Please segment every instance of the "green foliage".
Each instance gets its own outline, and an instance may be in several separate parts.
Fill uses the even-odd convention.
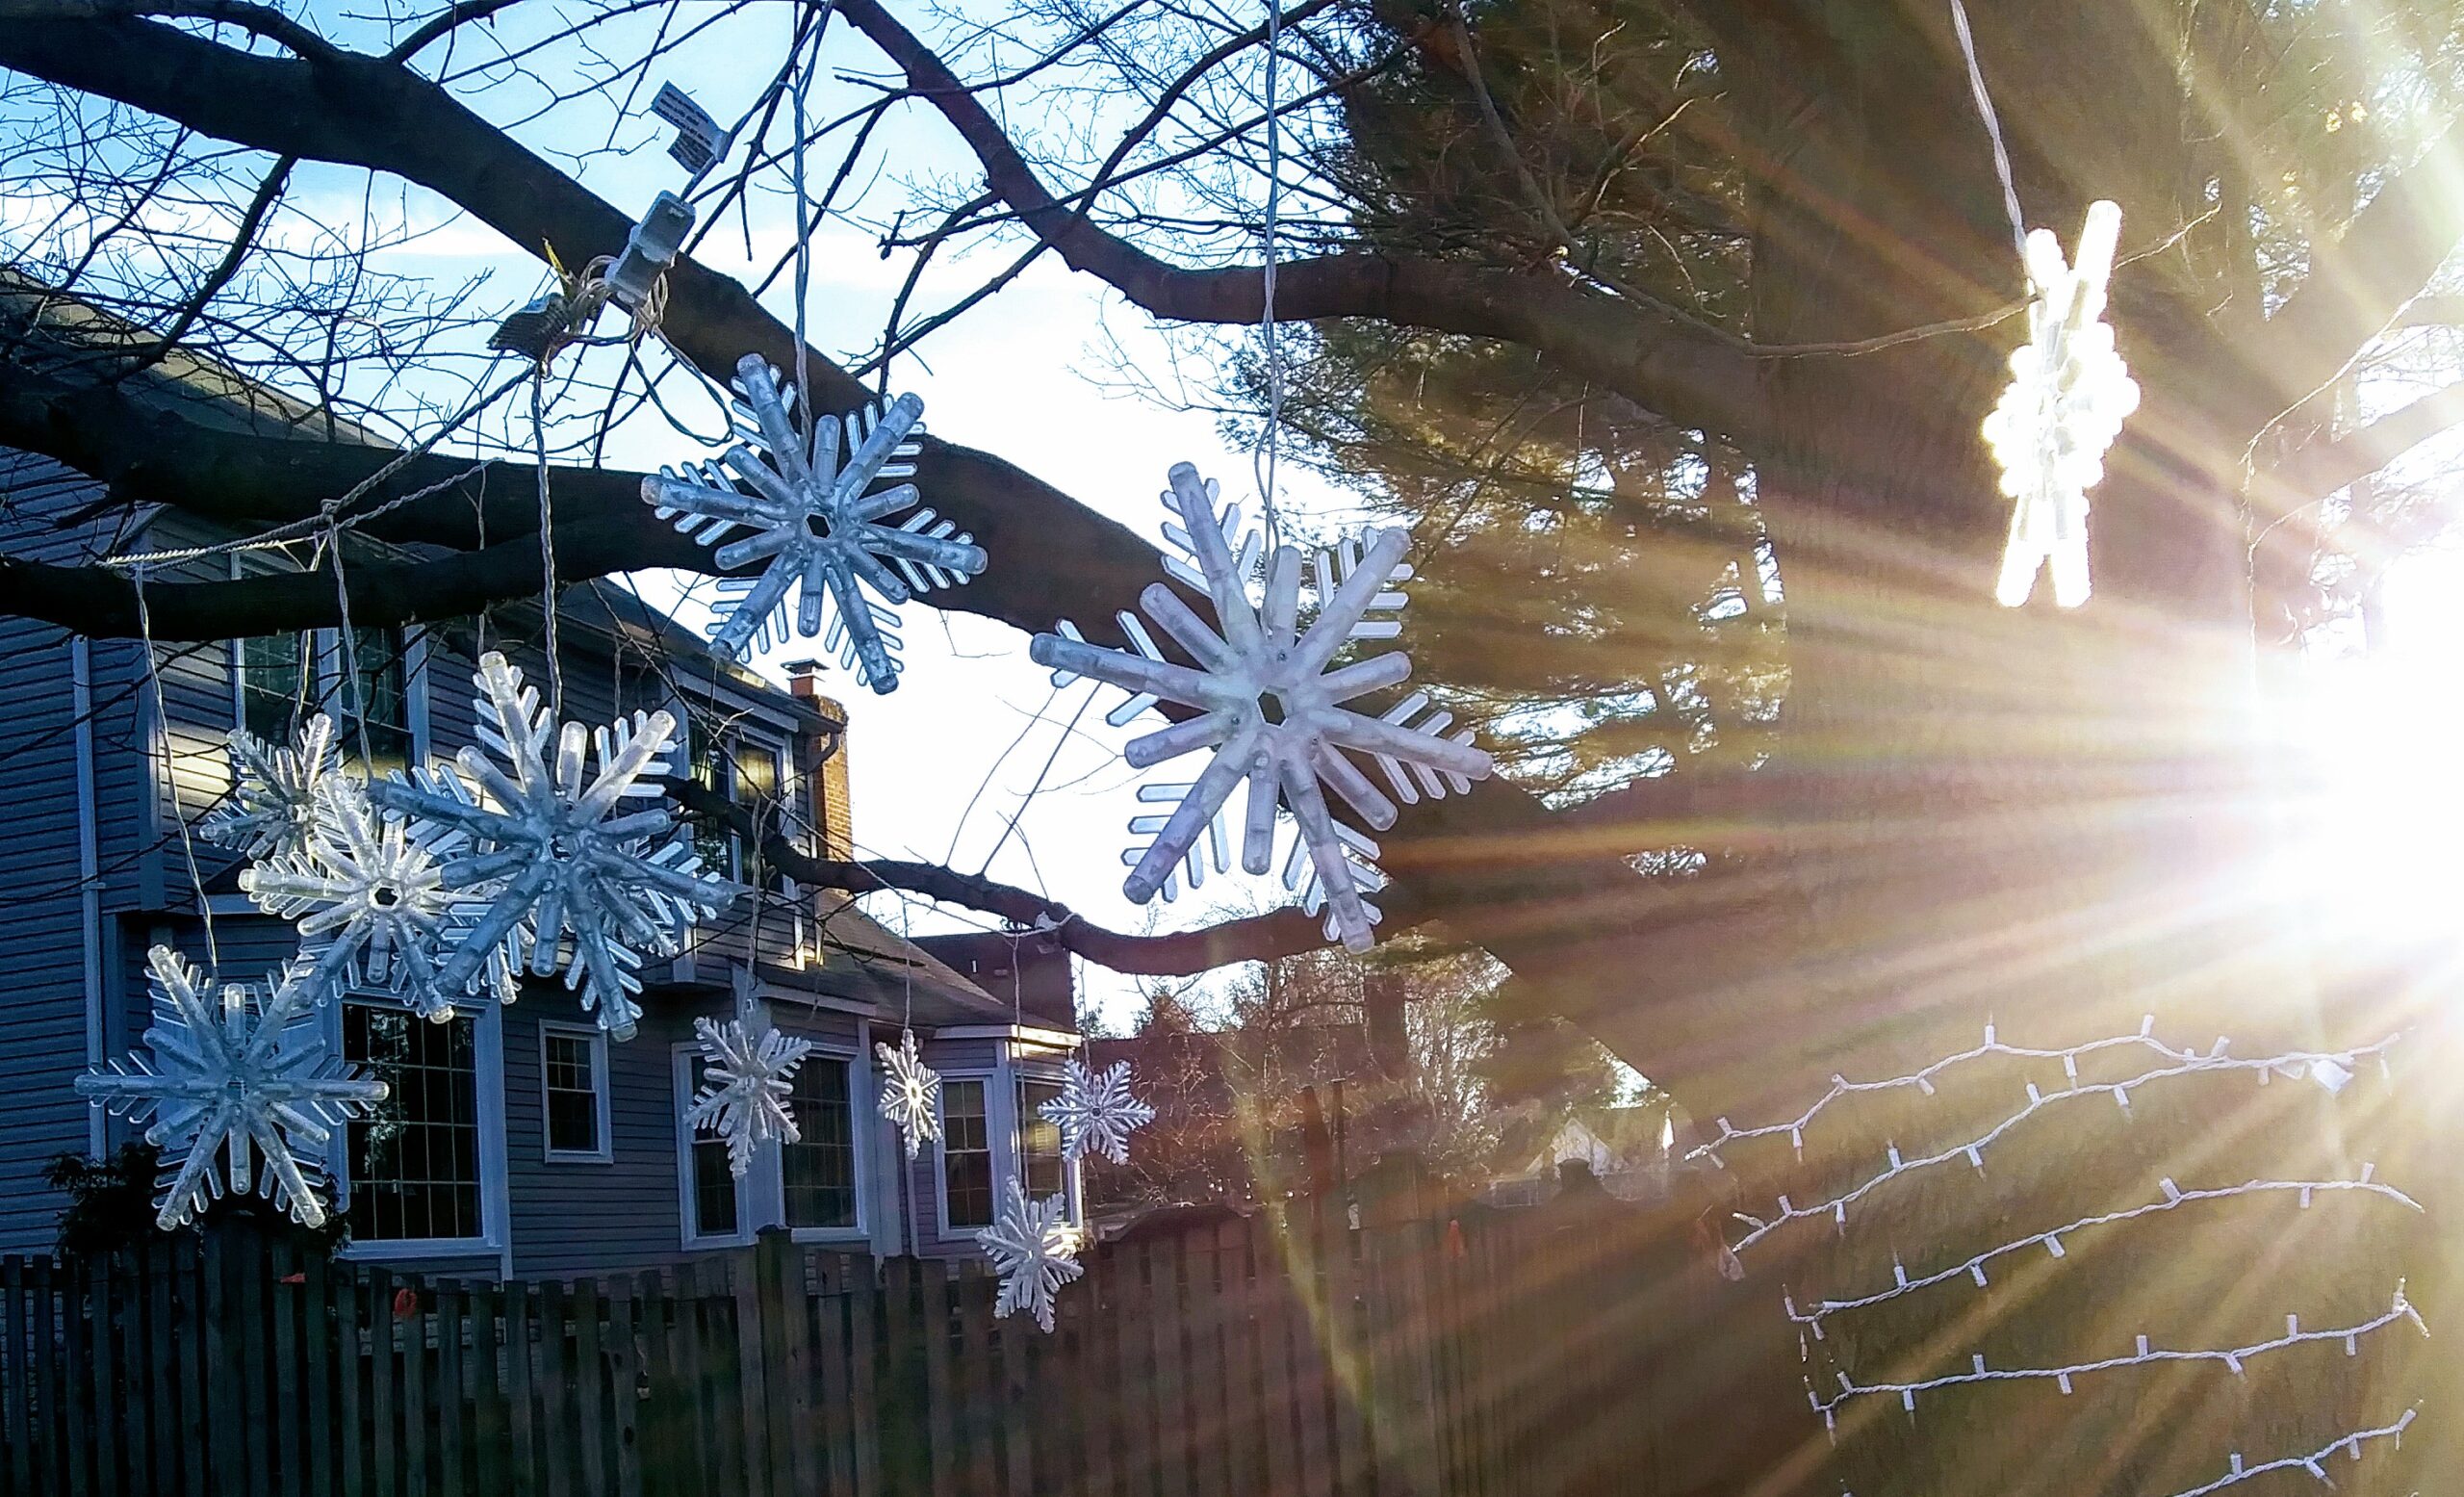
[[[133,1140],[103,1159],[71,1152],[58,1154],[46,1168],[45,1183],[69,1198],[58,1220],[57,1252],[65,1259],[110,1257],[163,1235],[155,1225],[157,1182],[161,1172],[161,1151],[153,1144]],[[205,1211],[201,1224],[208,1231],[237,1223],[257,1235],[289,1241],[299,1252],[328,1257],[347,1239],[347,1228],[338,1212],[320,1229],[301,1226],[261,1197],[248,1194],[219,1199]]]

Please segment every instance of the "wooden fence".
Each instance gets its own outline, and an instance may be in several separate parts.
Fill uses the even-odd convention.
[[[294,1256],[286,1248],[226,1233],[90,1264],[0,1259],[0,1493],[19,1494],[946,1494],[1088,1497],[1458,1497],[1682,1490],[1650,1473],[1702,1443],[1684,1409],[1714,1395],[1652,1382],[1669,1296],[1635,1292],[1654,1278],[1649,1242],[1551,1222],[1545,1209],[1350,1230],[1318,1211],[1274,1212],[1154,1242],[1106,1246],[1063,1295],[1056,1332],[992,1315],[994,1283],[968,1266],[806,1252],[773,1236],[754,1251],[627,1278],[532,1284],[432,1280]]]

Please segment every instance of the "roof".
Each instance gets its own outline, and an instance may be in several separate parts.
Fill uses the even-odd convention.
[[[1037,931],[977,931],[914,937],[914,943],[994,997],[1008,1014],[1014,1010],[1046,1026],[1077,1031],[1075,968],[1068,951],[1054,933]]]
[[[908,1017],[928,1029],[965,1024],[1011,1024],[1014,1018],[1011,1007],[938,960],[918,942],[906,942],[850,902],[833,910],[824,920],[818,945],[819,962],[795,969],[764,964],[758,971],[762,982],[772,988],[873,1004],[885,1012]],[[1074,1032],[1074,1021],[1063,1026]]]

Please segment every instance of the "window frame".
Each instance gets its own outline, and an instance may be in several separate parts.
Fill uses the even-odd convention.
[[[1010,1071],[1012,1167],[1022,1192],[1037,1200],[1025,1176],[1027,1158],[1025,1132],[1030,1121],[1024,1094],[1029,1085],[1050,1087],[1057,1093],[1066,1087],[1064,1072],[1040,1067],[1013,1067]],[[1081,1220],[1077,1162],[1062,1152],[1055,1154],[1060,1168],[1060,1188],[1068,1220],[1074,1224]]]
[[[998,1219],[1003,1176],[1002,1138],[1004,1130],[994,1109],[1000,1072],[996,1070],[943,1072],[940,1078],[943,1125],[935,1143],[936,1234],[942,1239],[966,1241]],[[971,1083],[983,1086],[985,1100],[985,1149],[990,1184],[992,1220],[980,1225],[957,1225],[952,1222],[949,1206],[949,1134],[946,1124],[948,1093],[953,1083]]]
[[[346,763],[356,759],[356,736],[350,729],[345,693],[347,663],[338,629],[326,629],[272,632],[296,637],[300,643],[300,671],[306,687],[295,711],[300,715],[322,711],[337,719],[336,751]],[[431,748],[427,688],[429,632],[424,624],[385,626],[399,634],[405,730],[409,737],[407,760],[414,766],[427,763]],[[229,705],[234,728],[248,728],[244,658],[247,640],[273,635],[243,635],[225,640]],[[258,573],[243,568],[235,555],[229,574],[234,580]]]
[[[689,1252],[749,1247],[754,1243],[759,1210],[754,1187],[761,1173],[757,1167],[735,1180],[737,1206],[736,1229],[732,1233],[706,1234],[701,1232],[696,1200],[695,1130],[686,1121],[696,1088],[693,1074],[694,1063],[702,1054],[697,1041],[681,1041],[671,1045],[672,1117],[676,1140],[676,1174],[679,1196],[680,1246]]]
[[[797,1226],[787,1221],[783,1142],[766,1146],[757,1160],[755,1173],[762,1172],[762,1157],[770,1160],[767,1174],[775,1185],[777,1200],[776,1222],[788,1228],[792,1240],[800,1244],[842,1244],[869,1238],[871,1229],[869,1149],[872,1090],[863,1052],[843,1042],[798,1034],[791,1026],[781,1026],[785,1033],[813,1041],[813,1049],[807,1063],[816,1059],[844,1065],[847,1078],[854,1221],[847,1226]]]
[[[595,1024],[543,1020],[538,1026],[539,1096],[543,1162],[551,1164],[612,1164],[612,1123],[608,1067],[609,1049],[606,1034]],[[552,1036],[585,1041],[590,1057],[597,1134],[596,1148],[588,1150],[560,1149],[554,1146],[549,1100],[549,1043]]]
[[[474,1238],[350,1238],[337,1253],[346,1261],[381,1261],[505,1254],[510,1215],[507,1185],[501,1004],[458,1000],[452,1006],[453,1017],[474,1022],[473,1069],[478,1129],[477,1166],[481,1233]],[[398,997],[382,994],[344,992],[325,1007],[324,1035],[333,1054],[343,1055],[343,1010],[352,1005],[412,1015]],[[344,1123],[325,1162],[333,1187],[335,1214],[346,1217],[351,1196],[348,1131],[355,1121]]]

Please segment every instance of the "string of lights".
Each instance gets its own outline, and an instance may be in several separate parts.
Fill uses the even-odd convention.
[[[2171,1497],[2202,1497],[2275,1472],[2301,1470],[2325,1485],[2333,1486],[2324,1463],[2340,1451],[2348,1452],[2354,1462],[2361,1460],[2363,1444],[2384,1437],[2400,1449],[2401,1435],[2416,1416],[2417,1409],[2407,1408],[2391,1424],[2352,1432],[2308,1455],[2285,1457],[2257,1465],[2247,1465],[2241,1452],[2230,1455],[2227,1474],[2204,1485],[2175,1493]]]

